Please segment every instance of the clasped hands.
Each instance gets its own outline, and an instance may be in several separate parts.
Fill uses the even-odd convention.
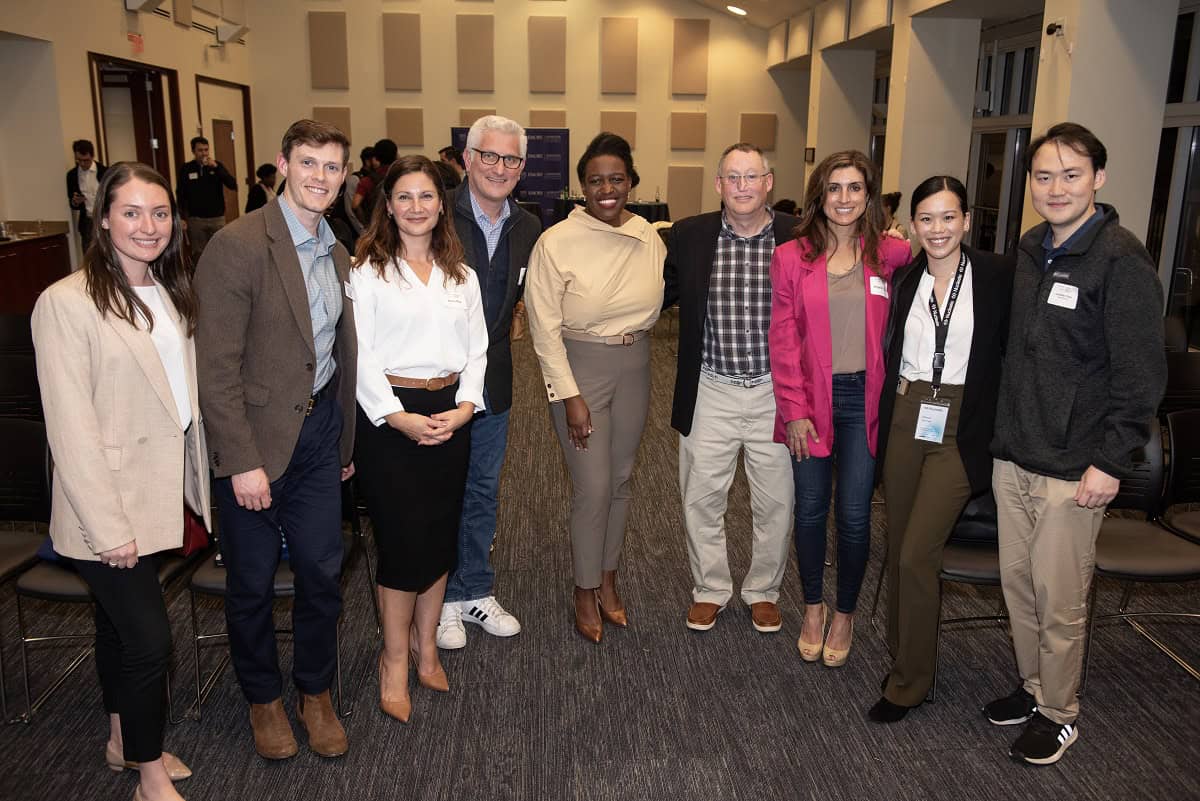
[[[388,425],[406,435],[420,446],[434,446],[442,444],[451,438],[454,432],[471,420],[474,414],[474,403],[464,401],[453,409],[426,416],[421,414],[406,412],[397,412],[387,415],[385,419]]]

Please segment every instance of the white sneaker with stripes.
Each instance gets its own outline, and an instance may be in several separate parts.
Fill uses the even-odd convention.
[[[460,602],[458,605],[461,612],[461,620],[465,623],[470,623],[480,626],[489,634],[500,637],[509,637],[517,634],[522,630],[519,621],[499,604],[494,595],[469,601]]]

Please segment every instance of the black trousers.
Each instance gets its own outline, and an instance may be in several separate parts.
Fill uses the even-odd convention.
[[[93,594],[96,630],[95,656],[106,712],[120,714],[125,759],[134,762],[151,762],[161,757],[166,712],[164,681],[168,667],[172,644],[170,627],[161,588],[157,576],[158,558],[151,555],[140,557],[133,569],[114,568],[97,561],[77,560],[73,563]]]
[[[229,477],[217,480],[214,487],[221,527],[220,545],[227,572],[226,617],[231,659],[244,695],[251,704],[267,704],[282,696],[282,683],[272,611],[275,573],[281,556],[281,530],[288,543],[290,565],[296,581],[293,611],[293,682],[303,694],[320,694],[331,687],[335,670],[337,621],[341,610],[340,572],[343,555],[339,445],[343,415],[332,391],[327,390],[304,422],[286,472],[270,484],[272,506],[255,512],[238,506]]]

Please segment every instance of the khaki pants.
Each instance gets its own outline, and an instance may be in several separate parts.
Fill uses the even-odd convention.
[[[1096,539],[1105,510],[1079,507],[1073,499],[1079,482],[1056,479],[1030,472],[1008,461],[995,460],[993,474],[993,490],[997,502],[1001,577],[1005,601],[1008,607],[1017,665],[1024,687],[1035,699],[1041,714],[1058,724],[1073,723],[1079,712],[1077,693],[1081,674],[1087,618],[1087,598],[1094,568]]]
[[[741,598],[747,605],[763,601],[776,603],[787,560],[788,539],[791,528],[794,490],[789,453],[785,444],[773,442],[775,407],[772,382],[749,388],[724,384],[701,373],[691,433],[680,438],[679,475],[691,570],[694,582],[693,601],[726,605],[733,594],[733,582],[728,563],[724,523],[729,489],[736,472],[739,452],[744,453],[745,470],[750,488],[753,532],[752,562],[742,585]]]
[[[187,235],[190,246],[193,270],[198,263],[202,253],[211,237],[226,224],[225,217],[188,217],[187,222]]]
[[[936,667],[936,643],[940,606],[939,576],[945,543],[970,495],[970,485],[955,438],[961,406],[962,388],[958,386],[941,386],[938,397],[951,403],[942,444],[914,439],[921,402],[932,394],[927,382],[913,382],[905,395],[896,396],[883,473],[888,530],[887,566],[888,592],[887,644],[894,661],[884,696],[895,704],[912,707],[921,703],[929,692]]]

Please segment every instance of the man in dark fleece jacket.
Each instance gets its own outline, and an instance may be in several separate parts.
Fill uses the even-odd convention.
[[[1001,576],[1022,687],[983,708],[988,719],[999,726],[1029,722],[1010,750],[1011,757],[1035,764],[1054,764],[1077,738],[1078,692],[1086,624],[1086,602],[1094,564],[1096,539],[1106,507],[1132,469],[1133,454],[1144,445],[1165,387],[1166,371],[1161,315],[1162,289],[1147,251],[1134,235],[1120,226],[1115,208],[1094,201],[1105,180],[1106,150],[1097,137],[1081,125],[1060,123],[1030,144],[1030,190],[1033,207],[1046,221],[1027,232],[1020,242],[1013,292],[1010,329],[992,449],[996,459],[992,482],[998,513]]]

